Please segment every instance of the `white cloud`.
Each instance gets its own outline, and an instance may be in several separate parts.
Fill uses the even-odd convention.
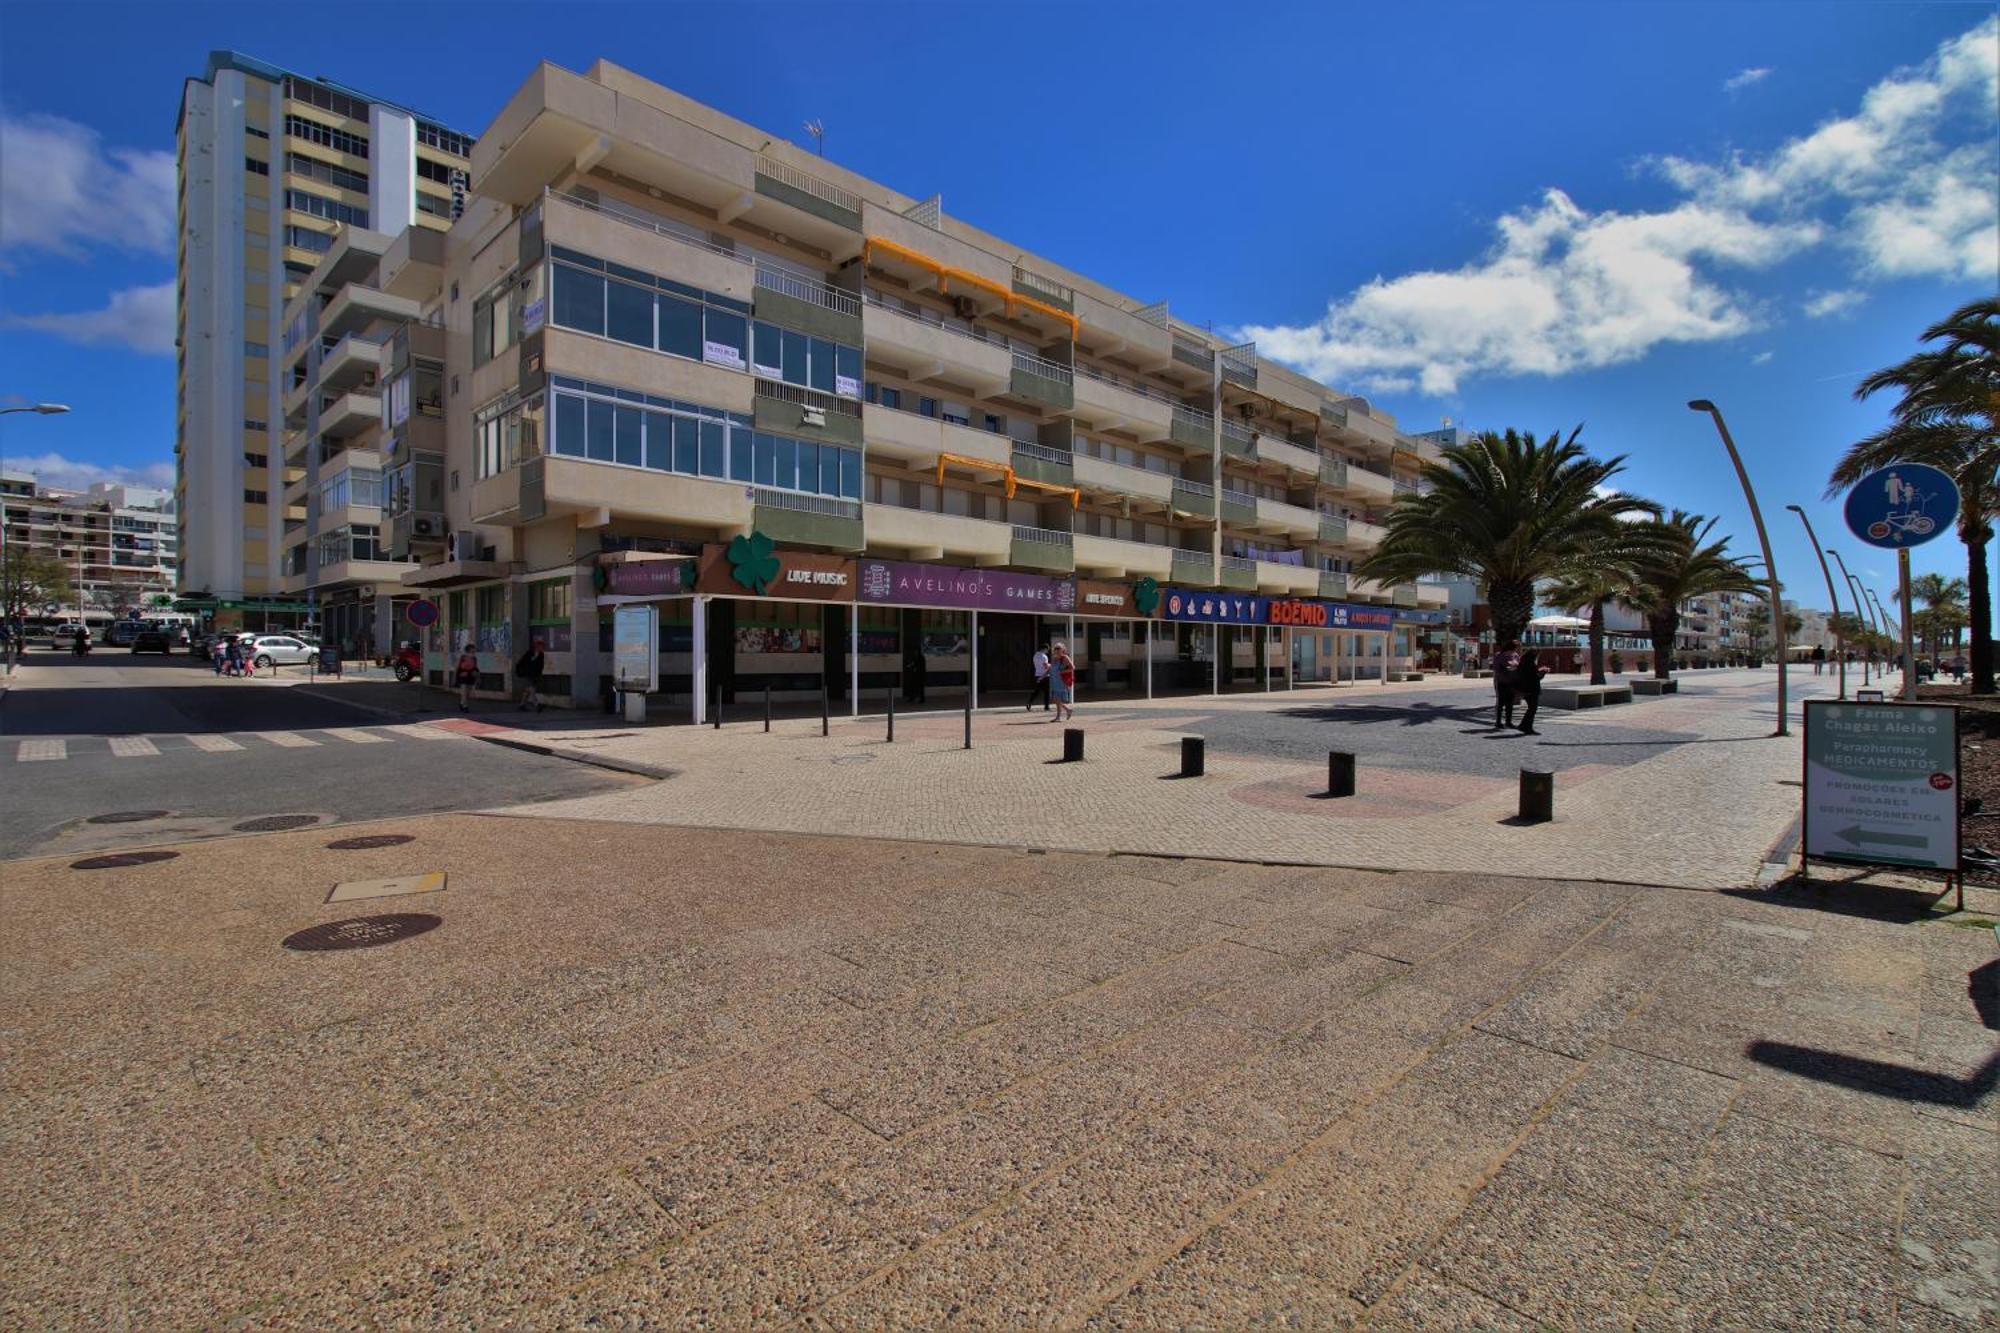
[[[1802,313],[1809,318],[1819,318],[1846,313],[1864,303],[1867,299],[1865,292],[1849,289],[1810,292],[1801,306]]]
[[[1757,83],[1769,76],[1772,71],[1769,67],[1744,68],[1724,82],[1723,87],[1725,91],[1733,93]]]
[[[1752,356],[1749,363],[1756,367],[1770,363],[1774,358],[1775,353],[1771,350],[1765,350]]]
[[[2000,107],[2000,17],[1991,19],[1943,45],[1920,67],[1897,71],[1867,90],[1855,115],[1833,119],[1761,156],[1735,156],[1713,163],[1668,156],[1648,163],[1681,197],[1653,211],[1592,210],[1558,188],[1496,221],[1496,241],[1484,256],[1454,268],[1381,277],[1331,301],[1321,318],[1299,326],[1245,326],[1231,331],[1269,355],[1327,381],[1371,392],[1405,391],[1413,381],[1427,394],[1452,395],[1469,376],[1561,374],[1635,360],[1661,345],[1731,339],[1763,326],[1765,306],[1731,284],[1731,273],[1764,269],[1819,245],[1837,243],[1850,254],[1857,279],[1923,275],[1991,282],[2000,279],[2000,226],[1992,180],[1995,110]],[[1835,313],[1848,296],[1827,292],[1814,299],[1836,301],[1818,314]]]
[[[7,472],[33,474],[42,485],[66,489],[84,490],[96,483],[115,483],[171,489],[175,481],[175,466],[171,460],[140,464],[119,464],[105,465],[71,458],[49,451],[38,455],[8,456],[0,464]]]
[[[162,254],[173,253],[176,223],[176,166],[172,151],[105,147],[98,132],[77,122],[49,114],[0,115],[0,253],[35,250],[76,258],[95,248]]]
[[[177,334],[176,290],[173,281],[152,286],[128,288],[113,292],[104,308],[92,311],[13,315],[0,319],[0,326],[40,330],[73,342],[96,346],[123,346],[146,354],[171,355]]]

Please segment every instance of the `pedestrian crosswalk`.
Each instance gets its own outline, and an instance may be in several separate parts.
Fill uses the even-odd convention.
[[[411,741],[464,741],[470,738],[458,732],[423,723],[292,731],[184,734],[8,740],[0,737],[0,761],[11,747],[13,762],[49,762],[96,757],[121,759],[152,758],[177,754],[243,754],[272,749],[302,749],[347,744],[372,745]]]

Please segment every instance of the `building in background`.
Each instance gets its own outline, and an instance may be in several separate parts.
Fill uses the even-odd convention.
[[[28,474],[0,473],[0,521],[5,525],[5,550],[30,552],[59,561],[67,572],[74,594],[66,611],[114,614],[149,606],[175,592],[177,530],[174,495],[161,489],[101,483],[82,491],[41,486]]]
[[[286,592],[286,542],[312,525],[316,494],[309,459],[321,446],[302,426],[287,432],[288,360],[281,360],[288,308],[347,226],[393,237],[412,227],[441,233],[449,227],[469,161],[470,139],[398,104],[227,51],[212,53],[203,76],[185,82],[177,130],[179,177],[177,464],[176,499],[181,524],[179,581],[190,605],[229,625],[288,625],[310,617],[311,587]],[[372,377],[351,387],[365,399],[375,391]]]

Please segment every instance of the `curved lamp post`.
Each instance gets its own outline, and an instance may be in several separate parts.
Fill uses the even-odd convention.
[[[41,415],[65,414],[70,410],[67,405],[49,402],[0,408],[0,415],[20,413],[31,413]],[[9,638],[6,655],[5,674],[14,674],[15,663],[20,651],[19,634],[12,634]],[[6,527],[4,512],[0,512],[0,568],[4,568],[6,556]],[[0,620],[12,616],[12,608],[0,604]],[[79,608],[81,592],[79,587]]]
[[[1787,663],[1788,653],[1779,580],[1766,530],[1750,480],[1719,409],[1710,400],[1698,399],[1687,403],[1690,410],[1707,413],[1711,417],[1739,478],[1759,538],[1769,589],[1770,611],[1777,657],[1777,724],[1773,735],[1780,738],[1788,735]]]
[[[1808,516],[1799,504],[1789,504],[1786,509],[1797,514],[1804,525],[1819,561],[1828,592],[1834,618],[1838,680],[1838,699],[1846,699],[1844,637],[1838,628],[1840,613],[1837,598],[1823,549],[1818,546],[1817,540]]]
[[[1872,628],[1873,612],[1867,606],[1858,580],[1848,570],[1840,553],[1834,548],[1825,548],[1827,554],[1831,555],[1842,570],[1843,576],[1849,588],[1855,609],[1855,620],[1865,633]],[[1869,683],[1872,660],[1872,648],[1865,648],[1863,658],[1863,686]]]

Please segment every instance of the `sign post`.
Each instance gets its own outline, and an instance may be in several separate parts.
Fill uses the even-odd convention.
[[[1849,528],[1865,544],[1897,551],[1900,589],[1903,674],[1901,697],[1905,700],[1915,699],[1916,679],[1908,549],[1932,540],[1952,528],[1962,501],[1955,480],[1943,470],[1924,464],[1891,465],[1868,474],[1855,483],[1845,500],[1844,515]]]
[[[1810,701],[1805,705],[1804,786],[1801,874],[1808,874],[1811,859],[1847,864],[1897,866],[1943,870],[1962,898],[1960,867],[1959,712],[1955,706],[1912,703],[1849,703]]]

